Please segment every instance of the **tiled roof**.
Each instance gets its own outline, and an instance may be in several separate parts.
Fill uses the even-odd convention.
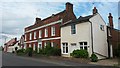
[[[71,24],[75,24],[84,22],[89,21],[90,18],[94,16],[95,15],[90,15],[83,17],[81,15],[78,19],[67,22],[61,25],[61,27]]]
[[[46,21],[54,17],[52,17],[53,16],[51,16],[46,18],[42,20],[40,20],[42,21],[37,24],[32,25],[25,28],[25,30],[29,30],[33,28],[34,28],[45,25],[46,24],[51,22],[54,22],[54,20],[52,21],[52,20],[49,22]],[[63,15],[65,12],[65,10],[56,14],[54,14],[54,16],[55,17],[59,19],[60,19],[60,17],[59,15]],[[59,17],[59,18],[58,18],[58,17]]]

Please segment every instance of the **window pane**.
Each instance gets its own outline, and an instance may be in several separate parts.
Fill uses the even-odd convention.
[[[75,24],[72,24],[71,27],[71,34],[75,34],[76,33],[76,29]]]
[[[84,42],[84,45],[87,45],[87,42]]]
[[[80,45],[80,49],[83,49],[82,45],[81,47]]]
[[[87,50],[87,46],[84,46],[84,49]]]
[[[83,42],[80,42],[80,45],[83,45]]]
[[[65,44],[68,46],[68,43]]]
[[[68,47],[66,47],[66,53],[68,53]]]
[[[63,44],[64,47],[65,45],[65,43],[61,43]]]

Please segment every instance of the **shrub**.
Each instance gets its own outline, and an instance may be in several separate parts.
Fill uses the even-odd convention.
[[[37,54],[44,54],[44,50],[40,48],[39,49],[39,53]]]
[[[92,62],[97,62],[98,61],[98,57],[94,54],[92,54],[90,58]]]
[[[61,49],[60,49],[57,47],[50,47],[52,46],[48,43],[45,48],[41,49],[43,50],[39,49],[39,53],[44,55],[51,56],[61,56]]]
[[[34,48],[30,47],[25,50],[25,54],[28,54],[28,56],[32,56],[33,50],[33,49]]]
[[[53,55],[54,56],[61,56],[61,49],[57,48],[58,47],[53,47],[53,53],[52,51]]]
[[[83,49],[79,50],[75,50],[70,54],[72,57],[79,58],[88,58],[88,54],[87,50],[81,50]]]
[[[15,52],[17,53],[24,53],[25,51],[25,49],[20,49]]]
[[[25,49],[20,49],[16,51],[17,55],[24,55],[25,53]]]

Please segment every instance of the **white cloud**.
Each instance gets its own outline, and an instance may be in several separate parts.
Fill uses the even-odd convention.
[[[61,1],[63,2],[35,2],[36,1],[38,0],[34,0],[34,2],[17,2],[18,0],[16,1],[16,2],[11,0],[8,1],[13,1],[11,2],[6,2],[2,3],[2,7],[0,4],[0,8],[2,8],[2,14],[0,14],[1,17],[2,15],[2,22],[1,21],[0,26],[2,23],[2,28],[1,29],[6,33],[4,33],[5,35],[4,36],[16,37],[20,37],[24,32],[24,28],[27,26],[34,24],[35,18],[37,16],[43,19],[47,17],[52,15],[53,13],[55,14],[65,9],[65,2]],[[94,5],[98,8],[98,11],[102,16],[104,20],[108,23],[108,19],[107,17],[109,12],[113,12],[112,13],[114,17],[114,22],[117,22],[117,9],[119,9],[115,6],[117,6],[116,3],[112,2],[114,3],[101,2],[103,3],[98,3]],[[84,16],[92,14],[92,10],[93,8],[92,3],[71,1],[72,4],[73,2],[74,7],[74,11],[77,17],[82,16],[80,15]],[[115,24],[116,29],[117,28],[117,24]],[[24,0],[20,0],[18,1],[26,1]]]
[[[99,2],[118,2],[120,0],[2,0],[2,2],[70,2],[68,1],[73,2],[92,2],[90,1]]]

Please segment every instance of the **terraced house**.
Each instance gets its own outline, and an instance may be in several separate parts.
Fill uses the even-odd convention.
[[[50,42],[52,47],[56,46],[60,48],[61,47],[60,44],[61,40],[60,25],[71,20],[77,19],[76,18],[75,14],[74,16],[73,8],[73,4],[72,4],[68,2],[67,1],[65,10],[63,10],[63,11],[56,14],[52,14],[51,16],[46,18],[42,20],[40,19],[42,18],[36,18],[35,24],[32,25],[25,28],[25,41],[26,47],[33,47],[34,51],[36,48],[43,48],[45,45],[46,47],[46,45],[48,41]]]

